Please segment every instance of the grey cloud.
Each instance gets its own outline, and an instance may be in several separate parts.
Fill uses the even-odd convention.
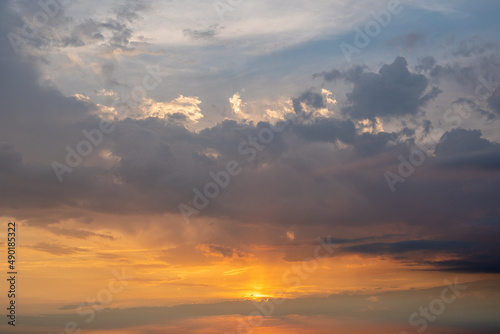
[[[356,130],[353,122],[349,120],[344,121],[340,120],[324,118],[316,118],[310,123],[300,123],[290,126],[293,127],[292,131],[300,135],[306,140],[311,141],[336,142],[336,140],[340,140],[345,143],[354,143],[356,139]]]
[[[233,257],[241,258],[245,256],[245,253],[241,251],[231,247],[222,245],[206,245],[211,253],[219,254],[226,258],[235,258]]]
[[[215,38],[218,33],[218,29],[219,30],[223,28],[220,28],[218,24],[214,24],[204,30],[188,29],[186,29],[182,32],[186,35],[195,40],[211,40]]]
[[[390,142],[397,142],[399,135],[395,133],[379,132],[381,133],[373,134],[364,133],[359,135],[356,140],[355,148],[357,153],[361,156],[374,156],[383,152],[386,151]]]
[[[341,79],[344,79],[348,81],[353,82],[360,79],[360,77],[364,72],[367,67],[365,66],[356,64],[344,71],[341,71],[337,69],[333,69],[330,71],[326,71],[313,74],[313,78],[324,77],[325,81],[329,82]]]
[[[438,83],[445,80],[460,84],[472,93],[482,82],[491,80],[496,82],[500,75],[500,62],[498,59],[498,48],[493,49],[488,49],[480,53],[475,57],[465,60],[458,57],[452,58],[445,64],[440,64],[433,56],[428,56],[421,58],[415,68],[417,71],[426,73],[430,78],[432,83]]]
[[[490,107],[493,111],[499,115],[500,115],[500,88],[496,88],[494,92],[490,98],[488,99],[488,103]]]
[[[312,77],[322,77],[327,81],[333,81],[341,78],[354,84],[352,91],[347,94],[347,105],[342,110],[343,114],[355,119],[368,119],[373,120],[377,117],[389,117],[411,115],[416,115],[422,107],[441,93],[440,89],[436,87],[429,88],[429,80],[423,75],[410,72],[405,58],[397,56],[392,64],[382,66],[378,73],[367,72],[365,67],[357,65],[347,70],[342,72],[335,69],[330,72],[317,73]],[[426,59],[426,66],[429,66],[430,59]]]
[[[312,78],[322,77],[328,82],[333,81],[339,79],[341,79],[343,76],[342,72],[336,69],[334,69],[328,72],[326,72],[315,73]]]
[[[311,90],[309,90],[303,93],[297,98],[292,99],[293,107],[296,113],[301,114],[305,113],[302,107],[300,103],[304,103],[308,106],[310,106],[316,109],[323,108],[326,106],[324,101],[322,95],[314,92]]]
[[[471,168],[466,172],[476,178],[474,199],[466,197],[469,181],[453,176],[452,168],[440,166],[452,152],[469,147],[465,153],[471,153],[495,145],[475,134],[452,135],[399,189],[396,196],[390,192],[383,176],[386,170],[398,170],[398,155],[408,157],[414,147],[414,130],[409,127],[398,133],[357,134],[348,116],[367,118],[378,116],[414,115],[431,96],[425,94],[429,84],[423,75],[410,72],[404,57],[374,73],[359,65],[341,73],[342,79],[355,85],[349,97],[350,107],[340,118],[326,118],[300,113],[300,103],[315,108],[324,108],[325,102],[320,94],[309,90],[295,98],[295,106],[299,113],[295,121],[287,123],[284,130],[248,164],[246,156],[238,153],[238,145],[254,136],[269,123],[239,123],[235,121],[225,121],[197,132],[190,131],[178,123],[170,123],[154,118],[139,120],[128,119],[114,123],[115,129],[90,158],[95,163],[80,165],[59,184],[50,165],[53,160],[64,162],[66,144],[74,147],[83,138],[81,131],[98,128],[99,118],[93,114],[95,105],[64,96],[56,90],[37,85],[39,75],[36,67],[29,60],[16,57],[11,50],[1,48],[0,76],[9,80],[0,80],[1,114],[0,149],[0,205],[2,212],[46,228],[62,220],[73,218],[84,221],[96,214],[133,215],[148,215],[177,214],[179,203],[191,203],[194,187],[200,189],[211,180],[209,173],[224,170],[228,161],[236,159],[244,169],[202,213],[202,217],[217,218],[221,223],[237,221],[232,228],[237,234],[242,225],[265,220],[271,227],[306,226],[326,229],[340,225],[375,229],[381,224],[392,225],[432,226],[436,233],[472,217],[477,218],[497,209],[500,183],[498,176]],[[110,167],[105,165],[98,154],[103,148],[112,153],[117,162]],[[85,232],[60,230],[53,230],[68,236],[93,237]],[[9,20],[0,20],[2,32],[9,31]],[[127,229],[128,222],[113,227]],[[169,228],[183,219],[169,221]],[[338,140],[345,145],[330,145]],[[336,72],[330,72],[331,78],[339,76]],[[105,227],[114,223],[103,221]]]
[[[437,87],[433,87],[429,92],[425,93],[428,86],[428,81],[424,75],[411,73],[407,67],[408,65],[405,59],[398,56],[392,64],[383,66],[378,73],[363,73],[358,76],[353,78],[354,87],[351,93],[347,93],[347,98],[350,105],[343,108],[343,113],[355,119],[369,119],[373,120],[377,117],[381,117],[411,115],[417,114],[421,107],[434,98],[441,92]]]
[[[445,78],[449,79],[454,80],[464,86],[469,86],[477,82],[477,73],[476,69],[472,66],[462,66],[458,64],[452,65],[444,65],[446,66],[437,65],[432,68],[429,73],[430,77],[437,80]]]
[[[459,153],[476,152],[491,148],[499,145],[496,145],[483,138],[481,130],[468,130],[460,128],[456,128],[444,134],[441,142],[436,147],[435,154],[441,156],[447,156]]]
[[[56,235],[60,235],[69,237],[74,238],[83,239],[87,239],[91,237],[98,237],[104,239],[112,240],[115,238],[112,236],[104,234],[100,234],[89,231],[79,229],[69,228],[61,228],[53,226],[49,226],[45,229]]]
[[[453,272],[470,273],[500,273],[500,257],[498,253],[500,249],[497,244],[495,249],[490,253],[481,253],[461,259],[446,260],[438,261],[429,261],[428,263],[441,271]]]
[[[77,247],[70,247],[62,245],[42,242],[41,242],[31,246],[25,246],[36,250],[37,250],[60,256],[64,255],[68,255],[75,254],[81,252],[85,252],[89,250]]]
[[[419,33],[410,33],[405,35],[396,37],[392,39],[387,42],[387,45],[392,46],[398,46],[402,47],[406,49],[411,49],[423,44],[424,40],[425,40],[425,36]]]
[[[444,159],[436,165],[450,170],[457,169],[482,170],[480,169],[495,171],[500,171],[500,145],[496,145],[496,146],[488,149],[484,149],[479,151],[463,153],[459,154],[455,154]]]
[[[88,19],[82,23],[78,24],[71,32],[69,36],[62,37],[59,46],[66,47],[70,46],[73,47],[78,47],[83,46],[89,43],[102,42],[104,41],[104,37],[102,33],[100,24],[91,19]]]
[[[387,235],[377,236],[368,237],[356,238],[349,239],[347,238],[335,238],[331,237],[321,238],[322,242],[323,243],[336,245],[337,244],[342,244],[340,245],[349,244],[354,244],[372,241],[382,239],[388,239],[396,237],[401,237],[401,235],[395,234],[385,234]],[[317,245],[317,241],[313,241],[312,245]]]
[[[426,134],[430,133],[429,132],[432,128],[432,122],[429,120],[425,120],[423,121],[424,129],[424,133]]]
[[[350,246],[343,249],[343,251],[365,254],[376,255],[390,254],[396,256],[403,253],[419,251],[430,251],[428,252],[444,251],[454,253],[465,253],[470,251],[474,243],[467,241],[457,241],[435,240],[408,240],[394,243],[375,243]]]
[[[22,155],[14,150],[14,145],[7,143],[0,143],[0,170],[4,172],[13,172],[21,165],[22,159]]]
[[[133,32],[125,21],[116,19],[109,19],[103,22],[99,22],[91,19],[88,19],[82,23],[75,24],[68,35],[58,38],[52,38],[50,42],[57,47],[80,47],[98,43],[102,45],[106,45],[113,48],[125,48],[129,47],[131,37]],[[104,36],[106,31],[108,31],[112,34],[110,38],[106,40]]]
[[[439,221],[443,229],[453,223],[454,219],[466,219],[476,215],[478,210],[485,211],[495,208],[495,203],[486,199],[496,197],[498,180],[494,178],[487,183],[481,184],[481,193],[474,202],[465,201],[460,190],[464,183],[456,180],[436,182],[432,179],[414,183],[410,178],[398,192],[398,196],[392,196],[382,175],[393,163],[398,164],[397,154],[408,156],[412,148],[411,142],[402,141],[398,134],[384,133],[355,135],[350,121],[334,121],[320,118],[303,124],[300,120],[287,126],[253,163],[246,165],[243,157],[237,153],[237,146],[249,136],[256,136],[259,127],[228,121],[196,133],[152,119],[140,121],[126,120],[115,124],[116,130],[107,138],[108,146],[122,162],[109,171],[98,167],[78,167],[62,184],[58,184],[50,167],[17,165],[15,174],[0,178],[6,187],[16,184],[3,203],[5,208],[10,208],[17,203],[22,203],[25,209],[36,207],[56,207],[63,204],[79,210],[125,214],[178,212],[178,203],[190,203],[194,186],[200,189],[210,180],[208,173],[223,170],[227,161],[237,159],[245,169],[203,212],[203,216],[235,219],[244,222],[263,219],[277,225],[302,224],[325,226],[347,222],[352,225],[367,226],[380,222],[403,221],[409,224],[426,225]],[[421,177],[430,174],[456,150],[451,144],[465,142],[468,146],[457,145],[462,151],[473,152],[494,145],[473,133],[461,136],[451,135],[438,149],[435,157],[429,159],[429,164],[417,173]],[[336,138],[349,143],[348,147],[332,149],[316,144],[332,142]],[[26,196],[27,189],[39,188],[43,196]],[[428,210],[420,210],[411,203],[422,201],[424,197]],[[205,155],[206,150],[214,150],[218,156]],[[78,205],[79,199],[85,199],[85,206]],[[26,179],[37,182],[33,185],[22,181]],[[347,128],[346,137],[338,129]],[[19,156],[11,161],[19,165]],[[59,218],[47,212],[45,217]]]
[[[481,273],[499,273],[500,269],[498,252],[500,248],[500,244],[474,241],[450,240],[407,240],[391,243],[370,243],[344,247],[339,251],[374,256],[386,255],[398,260],[410,263],[412,265],[416,264],[433,266],[434,270],[458,272]],[[441,260],[434,260],[439,257],[453,257],[453,259]]]
[[[96,109],[95,104],[64,95],[56,89],[39,85],[39,70],[31,57],[18,57],[10,47],[0,48],[0,74],[3,79],[0,82],[0,98],[2,102],[0,109],[0,142],[15,144],[15,150],[21,154],[26,162],[41,161],[47,162],[57,158],[57,152],[64,149],[65,144],[77,142],[82,130],[86,127],[95,128],[100,120],[92,114]],[[4,36],[11,30],[12,26],[22,25],[22,21],[15,15],[11,13],[7,3],[2,3],[2,18],[0,22],[0,30]],[[7,46],[9,41],[5,40]]]
[[[498,43],[489,42],[485,41],[478,36],[473,36],[460,42],[456,50],[453,54],[456,56],[470,57],[476,55],[482,54],[491,51],[498,51],[499,47]]]
[[[429,71],[433,69],[436,65],[437,64],[437,60],[432,56],[428,56],[421,58],[415,68],[420,71]]]
[[[403,326],[408,326],[408,315],[413,313],[421,305],[429,305],[429,296],[440,296],[444,286],[437,286],[432,288],[382,292],[373,294],[368,294],[358,291],[347,294],[334,294],[324,297],[306,297],[294,299],[285,299],[282,304],[275,308],[273,315],[287,321],[287,316],[306,315],[326,315],[330,317],[342,319],[356,319],[362,316],[364,320],[375,321],[382,319]],[[176,320],[187,321],[201,317],[232,315],[246,316],[257,309],[255,305],[250,300],[240,301],[235,300],[205,304],[184,304],[172,306],[158,307],[115,308],[103,310],[95,320],[85,326],[90,329],[102,329],[115,328],[118,324],[121,328],[136,327],[153,323],[160,323],[166,326]],[[462,302],[452,305],[455,307],[439,316],[440,326],[451,326],[457,329],[457,315],[461,319],[459,327],[472,329],[463,333],[494,333],[493,329],[499,326],[498,316],[491,312],[491,305],[497,305],[495,297],[491,292],[499,289],[498,280],[483,280],[472,282],[464,282],[460,280],[459,284],[468,286],[466,292],[460,297]],[[55,328],[70,321],[81,323],[81,319],[75,318],[75,314],[46,314],[38,316],[24,316],[25,325],[32,331],[22,333],[46,333],[51,327]],[[378,307],[374,307],[366,298],[376,296]],[[32,330],[32,328],[43,328],[43,331]],[[482,319],[479,327],[477,320]],[[296,318],[289,320],[296,323]],[[236,325],[231,324],[231,329]]]
[[[117,20],[108,19],[106,22],[100,24],[100,26],[109,30],[112,31],[113,35],[109,41],[110,46],[116,48],[123,48],[128,46],[130,39],[132,35],[132,30],[124,23]]]
[[[50,18],[50,24],[40,30],[34,38],[26,39],[26,42],[38,48],[43,46],[64,47],[81,47],[86,45],[99,43],[114,48],[129,48],[133,31],[131,27],[132,23],[140,19],[140,13],[150,8],[149,2],[145,1],[141,1],[129,0],[124,4],[112,9],[110,14],[115,17],[100,22],[89,18],[82,22],[71,17],[66,16],[65,9],[66,6],[60,6],[58,14]],[[35,1],[24,1],[20,7],[22,13],[33,12],[41,9]],[[111,36],[107,41],[105,38],[105,31],[111,32]],[[70,2],[67,6],[72,6]]]
[[[122,5],[115,9],[116,14],[118,18],[124,21],[128,21],[130,23],[134,22],[140,18],[139,13],[146,10],[150,8],[150,4],[149,1],[139,0],[129,0],[126,4]]]

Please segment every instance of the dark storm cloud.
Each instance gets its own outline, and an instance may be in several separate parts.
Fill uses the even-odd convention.
[[[375,134],[363,133],[357,136],[356,140],[355,149],[358,154],[363,157],[368,156],[375,156],[385,151],[387,151],[389,143],[398,141],[399,135],[396,133],[391,133],[382,132]]]
[[[308,138],[303,129],[310,129],[302,123],[289,125],[280,139],[268,146],[259,157],[255,167],[270,164],[265,170],[248,168],[219,196],[203,214],[215,217],[230,217],[243,221],[270,220],[277,224],[301,224],[305,222],[327,226],[332,222],[348,222],[359,225],[372,225],[379,221],[405,221],[411,224],[427,224],[450,217],[451,211],[458,217],[465,217],[485,208],[493,208],[495,204],[481,199],[493,195],[496,190],[494,183],[488,184],[475,205],[456,205],[462,201],[461,191],[449,190],[438,183],[414,189],[410,184],[408,191],[401,189],[396,199],[391,195],[381,176],[387,163],[380,159],[388,150],[387,143],[398,138],[395,134],[380,133],[376,135],[364,134],[356,137],[351,147],[334,152],[317,149],[311,150],[313,142],[328,142],[335,137],[335,131],[331,136]],[[16,173],[5,175],[3,184],[11,190],[2,205],[9,207],[22,203],[24,208],[43,206],[56,208],[60,204],[89,211],[101,211],[113,213],[146,213],[177,212],[178,203],[190,201],[193,187],[201,188],[210,179],[207,173],[223,169],[226,161],[233,158],[245,163],[236,150],[239,143],[250,135],[256,136],[258,128],[229,121],[196,134],[175,126],[166,126],[156,119],[141,121],[128,120],[116,124],[117,128],[109,138],[114,154],[122,159],[120,165],[109,171],[96,167],[90,168],[81,166],[62,183],[58,184],[49,166],[35,169],[19,165],[19,156],[9,150],[10,164],[14,164]],[[352,166],[317,175],[316,169],[334,165]],[[422,211],[411,203],[420,202],[426,197],[429,209]],[[303,138],[298,146],[292,147],[286,143],[293,138]],[[204,153],[208,149],[217,150],[219,157],[208,156]],[[376,160],[367,164],[362,160],[367,154]],[[402,143],[401,152],[409,155],[409,148]],[[42,196],[27,195],[37,188]],[[85,199],[85,208],[75,203],[79,199]],[[280,197],[281,206],[271,204]],[[122,184],[113,183],[111,178],[118,178]],[[59,218],[52,213],[46,213],[46,217]],[[308,200],[303,201],[303,194],[307,194]],[[310,151],[298,154],[303,148]],[[363,206],[363,210],[356,210],[357,206]],[[323,178],[321,182],[315,181],[319,177]],[[376,145],[378,137],[383,139]],[[443,227],[449,224],[444,220]]]
[[[335,69],[330,72],[315,73],[314,77],[323,77],[327,82],[341,78],[355,85],[351,92],[347,94],[347,105],[342,109],[342,113],[354,119],[368,119],[373,120],[377,117],[393,117],[409,115],[416,115],[422,107],[441,93],[440,89],[436,87],[429,87],[429,80],[423,75],[410,72],[408,68],[408,64],[405,58],[401,57],[397,57],[392,64],[382,66],[378,73],[372,72],[366,72],[364,67],[360,66],[355,66],[344,72],[341,72]]]
[[[340,140],[345,143],[354,143],[356,138],[356,130],[353,122],[349,120],[344,121],[340,120],[324,118],[319,118],[310,123],[305,124],[301,123],[293,125],[292,131],[300,135],[306,140],[311,141],[334,142]]]
[[[433,266],[438,270],[450,272],[473,273],[500,273],[500,256],[499,254],[500,248],[498,244],[495,249],[488,253],[477,254],[460,259],[437,261],[430,261],[427,263]]]
[[[486,186],[474,205],[463,203],[458,210],[448,210],[462,202],[460,184],[449,189],[441,184],[414,185],[410,180],[396,197],[392,196],[382,176],[386,169],[397,163],[397,154],[408,155],[412,147],[412,129],[399,133],[357,134],[352,121],[317,117],[303,113],[301,104],[316,109],[325,107],[323,96],[309,89],[293,101],[299,117],[286,125],[284,131],[275,134],[273,141],[263,149],[252,163],[246,163],[247,156],[238,153],[238,146],[243,142],[256,137],[261,129],[269,127],[268,123],[244,124],[233,121],[225,121],[198,133],[189,131],[179,124],[152,118],[144,120],[125,120],[115,123],[115,130],[107,136],[100,149],[109,149],[119,161],[112,169],[97,164],[78,167],[59,184],[50,166],[51,160],[64,161],[66,145],[74,146],[82,137],[81,130],[98,128],[98,118],[92,115],[93,104],[62,96],[54,90],[37,86],[38,76],[35,66],[22,60],[13,58],[3,50],[2,70],[10,80],[1,82],[4,88],[0,93],[5,104],[0,113],[10,122],[2,124],[2,154],[0,182],[10,193],[1,202],[5,212],[24,217],[33,224],[44,225],[74,216],[86,220],[95,212],[122,214],[147,214],[178,213],[178,204],[191,202],[194,187],[199,188],[211,180],[208,174],[224,169],[228,160],[237,160],[245,169],[203,212],[204,216],[239,220],[245,222],[260,220],[280,225],[307,224],[322,226],[346,223],[363,226],[383,222],[403,221],[409,224],[425,225],[444,220],[443,226],[450,224],[449,216],[468,217],[491,207],[493,203],[481,199],[495,195],[495,179]],[[408,111],[398,102],[408,96],[413,113],[425,101],[427,82],[423,76],[409,72],[404,58],[397,58],[393,64],[383,66],[379,73],[366,72],[366,68],[357,66],[341,73],[344,79],[355,84],[350,99],[352,109],[348,114],[366,112],[360,107],[369,105],[374,114],[404,114]],[[370,89],[378,90],[388,102],[361,96]],[[430,210],[421,211],[413,203],[420,202],[422,197],[428,199]],[[343,147],[322,145],[338,141],[344,143]],[[323,75],[330,79],[338,75],[331,72]],[[76,233],[68,231],[56,231],[68,235]],[[14,208],[23,206],[22,213]],[[28,124],[31,131],[23,131]],[[69,208],[71,215],[61,207]]]
[[[443,252],[460,253],[467,253],[474,245],[474,243],[467,241],[453,241],[431,240],[409,240],[393,243],[373,243],[351,246],[342,249],[343,251],[355,253],[374,255],[385,255],[387,254],[396,256],[403,253],[419,251]]]
[[[91,114],[96,111],[96,106],[90,102],[79,100],[74,97],[66,97],[54,88],[39,86],[40,74],[38,69],[34,64],[34,59],[29,57],[18,57],[11,48],[6,35],[12,28],[23,24],[19,17],[11,12],[7,2],[2,2],[0,26],[2,44],[7,47],[0,48],[0,99],[3,103],[0,107],[0,142],[10,143],[10,151],[14,150],[24,157],[25,162],[42,161],[47,162],[56,157],[66,145],[77,142],[82,130],[95,128],[99,122],[99,118]]]
[[[446,139],[437,145],[435,152],[441,158],[436,164],[442,168],[453,169],[463,168],[470,169],[483,169],[500,171],[500,144],[490,142],[482,138],[482,134],[480,130],[475,130],[455,129],[442,135]]]
[[[0,73],[2,77],[0,81],[0,95],[2,99],[2,105],[0,109],[0,115],[3,121],[0,126],[5,133],[12,124],[22,125],[27,127],[40,126],[50,126],[54,124],[67,125],[77,121],[83,121],[95,107],[92,103],[81,101],[73,97],[65,97],[58,91],[52,88],[40,87],[38,83],[39,75],[37,68],[27,58],[18,58],[10,47],[2,47],[0,51]],[[2,32],[8,31],[7,21],[1,21]],[[8,39],[2,39],[5,45],[9,45]]]
[[[347,94],[349,106],[343,108],[343,113],[355,119],[369,119],[374,120],[375,117],[387,117],[394,116],[413,115],[417,114],[421,107],[434,98],[441,92],[437,87],[433,87],[426,93],[428,86],[428,80],[424,75],[411,73],[408,69],[408,64],[405,58],[397,57],[393,63],[389,65],[383,65],[378,73],[369,72],[363,73],[357,77],[353,78],[354,87],[351,93]]]
[[[15,208],[56,208],[75,201],[75,197],[66,192],[71,192],[75,195],[84,189],[77,190],[71,186],[65,190],[54,184],[54,175],[50,163],[54,160],[64,161],[65,145],[76,145],[82,138],[82,131],[98,128],[100,119],[92,113],[96,110],[95,104],[62,95],[57,89],[39,86],[39,71],[31,58],[17,56],[10,47],[1,47],[0,52],[0,99],[3,103],[0,107],[0,142],[2,142],[0,152],[0,184],[3,190],[2,207],[7,210],[19,211]],[[4,46],[10,45],[5,35],[14,27],[22,26],[23,23],[19,17],[10,11],[9,2],[1,2],[0,7],[0,30]],[[37,222],[57,222],[56,216],[61,218],[66,215],[54,210],[53,214],[38,218]],[[37,215],[29,210],[24,210],[17,215]],[[77,171],[74,186],[79,183]],[[92,174],[82,171],[88,178]],[[11,192],[8,197],[5,191]]]
[[[237,152],[241,144],[250,149],[249,141],[271,125],[265,122],[243,123],[227,120],[198,132],[190,131],[177,122],[155,118],[140,120],[128,119],[114,123],[115,128],[85,161],[59,183],[51,166],[52,161],[65,162],[66,146],[74,147],[83,139],[82,130],[99,129],[99,119],[94,113],[96,108],[94,104],[63,95],[55,89],[38,85],[40,74],[31,60],[15,56],[11,49],[1,48],[0,53],[0,96],[2,101],[0,130],[0,207],[4,213],[68,237],[107,238],[77,230],[54,229],[52,224],[69,218],[88,223],[96,214],[145,215],[179,214],[179,203],[192,203],[194,187],[202,191],[205,184],[213,180],[208,173],[223,171],[228,161],[237,160],[243,169],[199,216],[235,222],[234,229],[241,225],[260,222],[279,227],[304,226],[326,229],[344,225],[366,229],[367,234],[381,224],[430,228],[437,234],[459,223],[479,218],[498,209],[500,179],[491,168],[485,175],[483,166],[495,166],[495,160],[487,164],[483,162],[496,144],[482,138],[480,133],[457,130],[448,134],[448,138],[415,174],[401,185],[396,194],[391,193],[383,176],[386,170],[397,170],[399,164],[398,155],[408,157],[415,147],[415,130],[409,127],[398,132],[358,133],[349,117],[360,118],[413,115],[433,96],[427,80],[423,75],[410,72],[405,59],[400,57],[376,73],[358,65],[340,73],[330,72],[320,74],[327,79],[341,78],[354,86],[342,119],[319,117],[313,113],[305,114],[303,106],[314,109],[325,108],[323,96],[309,89],[293,100],[297,118],[283,125],[283,131],[274,133],[273,140],[255,152],[255,160],[248,162],[248,153]],[[477,159],[477,163],[467,163],[467,175],[475,178],[473,197],[467,197],[471,187],[468,180],[445,165],[455,154],[468,154],[470,159]],[[1,4],[1,36],[20,20]],[[109,29],[117,29],[119,35],[127,26],[111,23]],[[100,155],[112,153],[113,162],[104,159]],[[127,229],[131,223],[124,222],[118,227]],[[103,221],[104,228],[113,222]]]
[[[500,243],[489,243],[467,240],[406,240],[392,243],[369,243],[342,247],[339,252],[344,252],[364,255],[369,256],[388,256],[394,259],[412,264],[427,265],[433,266],[435,270],[457,272],[480,273],[496,273],[500,272],[500,258],[499,253],[500,247]],[[439,257],[453,257],[453,259],[435,261],[434,259]]]
[[[466,154],[458,155],[448,159],[444,160],[440,165],[447,168],[452,169],[462,168],[475,169],[483,169],[492,170],[500,172],[500,147],[497,146],[496,148],[483,150],[472,154]]]
[[[446,156],[460,153],[477,152],[494,147],[498,147],[499,145],[490,142],[482,137],[482,132],[479,130],[469,130],[458,128],[445,133],[443,136],[447,140],[444,140],[437,145],[435,151],[436,154],[442,156]]]

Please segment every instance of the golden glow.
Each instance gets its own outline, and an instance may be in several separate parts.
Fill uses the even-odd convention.
[[[132,276],[124,290],[113,295],[112,304],[104,306],[110,308],[123,308],[147,306],[172,306],[182,304],[195,304],[225,301],[265,301],[271,299],[290,299],[337,294],[367,293],[366,302],[374,306],[380,304],[374,295],[381,292],[434,287],[442,285],[443,273],[437,272],[410,270],[402,270],[401,263],[381,257],[365,257],[358,255],[336,254],[329,258],[318,260],[317,266],[313,266],[314,244],[264,245],[255,245],[244,250],[213,243],[198,244],[152,243],[155,223],[151,222],[151,232],[127,233],[96,229],[86,238],[73,237],[89,225],[66,221],[66,229],[51,228],[53,232],[20,224],[22,235],[19,252],[23,265],[23,310],[29,314],[55,313],[74,314],[74,309],[60,310],[67,305],[77,305],[89,298],[95,298],[100,291],[107,288],[113,277],[112,270],[124,270]],[[255,333],[307,333],[308,325],[293,327],[268,319],[263,326],[255,328]],[[459,274],[457,279],[464,281],[484,278],[486,276]],[[296,237],[294,233],[284,230],[282,236],[289,242]],[[291,282],[289,278],[300,278],[298,285]],[[92,331],[88,333],[113,333],[105,331]],[[285,272],[290,272],[287,281],[283,278]],[[300,268],[301,277],[295,273],[296,268]],[[212,318],[204,318],[212,325]],[[313,268],[306,271],[302,268]]]

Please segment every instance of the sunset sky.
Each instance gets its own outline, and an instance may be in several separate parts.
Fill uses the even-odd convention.
[[[500,332],[500,19],[500,2],[493,0],[350,0],[214,0],[165,1],[143,0],[0,0],[0,246],[7,259],[7,224],[16,221],[17,272],[16,327],[7,324],[8,286],[5,277],[0,285],[2,312],[1,333],[176,334],[272,333],[315,334],[491,334]]]

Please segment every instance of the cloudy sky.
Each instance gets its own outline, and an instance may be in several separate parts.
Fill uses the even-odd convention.
[[[458,334],[499,333],[500,289],[500,76],[499,3],[493,0],[366,0],[270,1],[256,0],[158,1],[0,0],[0,192],[1,248],[7,253],[7,222],[17,222],[17,327],[8,326],[5,316],[0,328],[1,333],[77,333],[102,334],[331,333]],[[8,304],[6,280],[2,280],[2,305]]]

